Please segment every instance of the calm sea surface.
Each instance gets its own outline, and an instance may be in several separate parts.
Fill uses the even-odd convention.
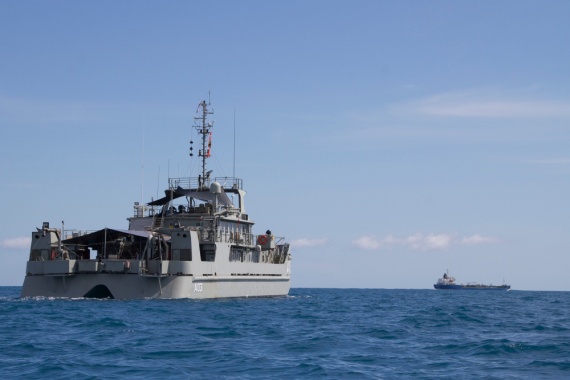
[[[405,378],[465,378],[513,379],[570,378],[570,292],[392,290],[372,289],[292,289],[289,297],[284,298],[193,301],[189,300],[154,300],[18,299],[20,287],[0,287],[0,378],[55,378],[78,379],[111,378],[184,378],[251,379],[274,378],[390,379]]]

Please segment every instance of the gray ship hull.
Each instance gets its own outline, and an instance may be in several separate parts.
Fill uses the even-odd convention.
[[[198,299],[217,298],[287,296],[290,288],[290,279],[255,276],[211,276],[205,277],[183,276],[148,276],[117,274],[77,274],[79,275],[55,276],[26,276],[21,293],[22,297],[82,298],[84,297],[126,299],[156,298],[161,299],[174,299],[181,298]]]
[[[279,246],[267,251],[221,243],[209,243],[210,250],[202,253],[197,232],[183,228],[169,230],[169,243],[163,240],[165,236],[157,233],[149,234],[130,231],[115,231],[107,229],[63,241],[61,252],[88,242],[100,248],[100,236],[113,237],[105,246],[109,250],[125,237],[135,238],[130,247],[147,246],[142,258],[137,259],[111,258],[102,258],[99,254],[97,259],[84,258],[79,254],[75,254],[78,258],[59,257],[51,258],[49,252],[57,253],[58,230],[48,229],[32,234],[31,260],[27,262],[26,275],[21,292],[21,297],[104,298],[127,299],[154,298],[188,298],[195,299],[218,298],[286,296],[290,288],[291,258],[286,245]],[[152,249],[164,245],[163,255],[155,256]],[[166,259],[161,256],[181,256],[177,260]]]

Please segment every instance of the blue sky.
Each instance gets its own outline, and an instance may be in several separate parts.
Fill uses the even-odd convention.
[[[248,192],[246,207],[259,233],[269,229],[293,243],[293,287],[429,288],[447,268],[461,282],[509,283],[517,290],[569,290],[570,216],[570,51],[568,47],[570,3],[566,1],[326,1],[257,1],[121,1],[32,1],[0,2],[0,122],[3,146],[0,152],[2,215],[0,222],[0,285],[19,285],[23,282],[30,233],[44,221],[74,229],[125,228],[134,202],[161,194],[168,177],[196,175],[196,167],[187,156],[197,104],[211,92],[214,125],[211,167],[216,175],[232,176],[234,112],[236,123],[236,171]]]

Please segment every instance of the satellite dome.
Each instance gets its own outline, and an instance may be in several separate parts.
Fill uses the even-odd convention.
[[[210,189],[211,193],[216,194],[221,194],[222,190],[220,183],[216,182],[212,182],[210,186]]]

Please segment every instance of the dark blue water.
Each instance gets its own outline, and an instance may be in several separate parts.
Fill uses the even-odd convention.
[[[0,378],[56,378],[79,379],[110,378],[210,378],[231,379],[296,378],[367,379],[423,378],[451,378],[526,379],[570,377],[570,292],[527,292],[343,289],[292,289],[288,298],[192,301],[188,300],[108,300],[18,299],[20,287],[0,287]]]

